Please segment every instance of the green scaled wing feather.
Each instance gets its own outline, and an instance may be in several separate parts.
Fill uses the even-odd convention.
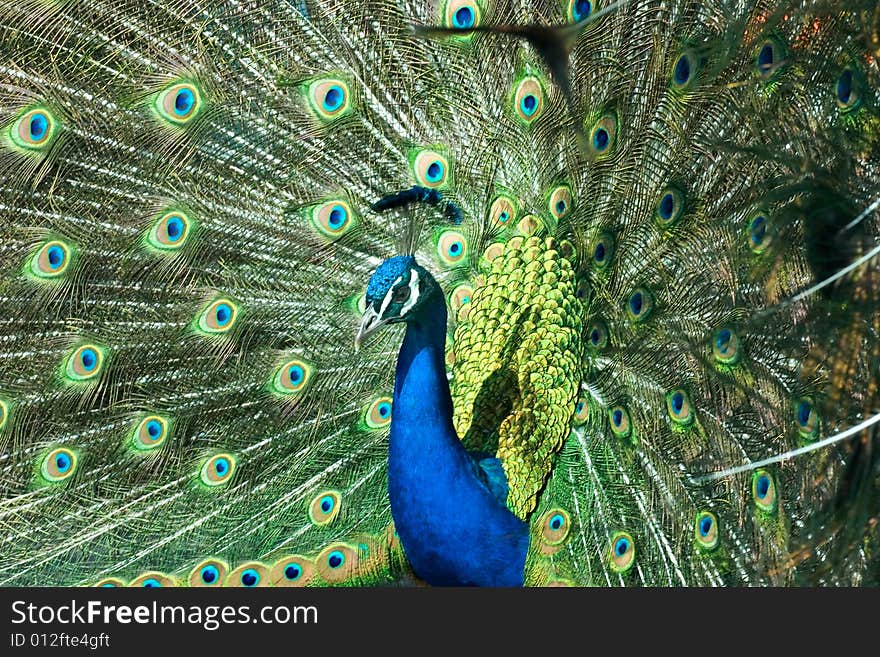
[[[395,534],[386,489],[388,431],[400,330],[389,330],[357,354],[353,346],[370,274],[383,259],[411,249],[444,289],[450,308],[447,354],[456,430],[468,448],[500,457],[509,484],[508,507],[532,526],[526,583],[536,585],[878,584],[877,506],[878,316],[877,99],[880,13],[872,2],[513,1],[126,2],[34,1],[0,6],[0,409],[0,585],[377,585],[418,583]],[[370,209],[378,199],[414,187],[437,192],[463,219],[456,225],[438,204],[415,203],[383,213]],[[559,39],[548,46],[511,26],[538,26]],[[413,26],[453,27],[459,32],[416,31]]]

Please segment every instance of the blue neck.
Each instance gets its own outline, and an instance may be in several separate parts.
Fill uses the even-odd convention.
[[[527,525],[497,501],[479,475],[477,466],[465,450],[454,429],[452,418],[453,407],[445,367],[446,305],[438,287],[422,304],[421,313],[410,319],[397,362],[389,451],[389,493],[395,526],[409,560],[418,576],[434,585],[465,585],[518,586],[522,584],[525,555],[528,543]]]

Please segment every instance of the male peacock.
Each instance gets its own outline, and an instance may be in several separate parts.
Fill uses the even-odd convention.
[[[412,0],[0,1],[0,585],[244,585],[406,584],[559,585],[878,584],[878,431],[880,350],[878,185],[880,12],[874,1],[606,0]]]

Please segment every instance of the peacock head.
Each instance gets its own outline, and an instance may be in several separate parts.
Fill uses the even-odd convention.
[[[355,339],[355,349],[358,349],[365,339],[386,325],[410,321],[417,316],[429,297],[440,291],[439,286],[427,270],[418,265],[413,256],[396,256],[384,261],[374,272],[369,282],[366,293],[366,307],[358,333]]]

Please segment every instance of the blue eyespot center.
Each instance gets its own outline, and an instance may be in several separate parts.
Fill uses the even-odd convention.
[[[453,26],[460,29],[466,29],[472,27],[474,24],[475,19],[473,10],[469,7],[461,7],[453,15]]]
[[[219,304],[216,308],[215,315],[217,323],[222,326],[229,322],[232,314],[232,309],[228,304],[222,303],[224,304]]]
[[[297,563],[292,563],[287,565],[284,571],[284,574],[287,579],[292,581],[298,579],[302,574],[302,569]]]
[[[853,78],[851,70],[845,70],[838,79],[837,88],[837,96],[841,104],[846,105],[849,103],[852,93],[852,86]]]
[[[702,517],[699,523],[699,531],[701,536],[706,537],[710,532],[712,528],[713,524],[712,518],[707,515]]]
[[[666,193],[662,198],[659,207],[659,213],[661,218],[668,221],[672,217],[675,207],[675,201],[672,193]]]
[[[612,414],[612,421],[616,427],[620,427],[623,421],[623,411],[620,409],[615,409]]]
[[[302,367],[298,365],[294,365],[289,368],[289,377],[291,384],[296,385],[302,381],[304,377],[304,372]]]
[[[763,216],[758,216],[752,221],[751,228],[751,239],[754,245],[758,246],[762,243],[766,234],[766,218]]]
[[[328,220],[329,226],[334,229],[339,229],[345,222],[347,213],[346,213],[345,209],[338,205],[333,207],[329,215]]]
[[[556,514],[549,520],[549,525],[550,529],[556,531],[563,527],[565,523],[564,517],[560,514]]]
[[[600,339],[600,334],[599,330],[594,328],[591,332],[590,337],[591,342],[594,346],[598,346]]]
[[[178,91],[175,97],[174,108],[175,113],[180,116],[185,116],[192,108],[195,102],[195,97],[191,90],[185,88],[178,90]]]
[[[808,425],[812,411],[812,406],[809,401],[804,400],[804,401],[799,402],[797,409],[797,416],[798,422],[802,427]]]
[[[428,180],[432,182],[436,182],[440,180],[443,174],[443,167],[441,163],[434,161],[428,166],[427,171],[427,176]]]
[[[584,406],[583,402],[577,402],[575,406],[575,413],[578,414],[582,412]]]
[[[558,214],[562,214],[565,210],[566,209],[566,205],[564,201],[561,200],[556,203],[556,210]]]
[[[521,103],[521,108],[526,116],[531,116],[536,110],[538,106],[538,101],[534,94],[527,94],[522,98]]]
[[[575,21],[581,21],[592,13],[592,3],[588,0],[579,0],[575,3],[574,12],[573,12]]]
[[[643,298],[643,294],[640,292],[635,292],[630,298],[629,304],[631,312],[635,315],[639,315],[642,311],[644,299]]]
[[[241,575],[241,582],[244,586],[249,587],[255,586],[259,583],[260,577],[259,573],[253,569],[248,569],[243,571]]]
[[[61,453],[55,456],[55,463],[57,470],[61,473],[67,472],[71,466],[71,460],[67,454]]]
[[[389,417],[391,413],[391,405],[386,402],[382,402],[378,408],[378,412],[379,416],[385,419]]]
[[[758,58],[758,67],[761,73],[767,74],[773,67],[775,59],[775,49],[773,43],[766,43],[760,50]]]
[[[333,85],[326,91],[323,102],[325,110],[333,112],[338,109],[342,104],[344,100],[344,92],[341,87],[337,85]]]
[[[30,136],[34,141],[38,141],[44,138],[48,130],[48,120],[45,114],[39,113],[35,113],[30,117],[29,130]]]
[[[600,242],[595,246],[594,253],[594,260],[599,263],[603,262],[605,259],[607,250],[604,243]]]
[[[674,79],[677,85],[683,85],[687,83],[691,75],[691,65],[690,58],[685,54],[680,57],[676,63],[674,71]]]
[[[598,151],[603,151],[607,148],[610,141],[610,137],[607,130],[604,128],[598,128],[595,132],[593,138],[593,146]]]
[[[155,588],[162,587],[162,585],[157,579],[153,578],[149,578],[143,581],[142,586],[148,588]]]
[[[161,435],[162,431],[161,425],[157,420],[152,420],[147,423],[147,432],[151,438],[155,440]]]
[[[82,351],[80,358],[81,363],[83,367],[86,371],[90,371],[94,369],[97,363],[97,355],[94,350],[89,348]]]
[[[58,269],[63,264],[65,257],[64,251],[60,246],[54,245],[48,249],[47,256],[49,264],[52,269]]]
[[[510,215],[507,211],[504,211],[499,214],[498,220],[502,223],[506,223],[509,219]]]
[[[175,241],[183,234],[184,227],[183,222],[179,217],[175,216],[166,221],[166,232],[170,240]]]
[[[341,551],[335,550],[328,555],[328,565],[332,568],[336,569],[340,567],[344,564],[345,560],[344,554]]]
[[[757,496],[762,499],[766,497],[769,491],[770,487],[770,478],[766,475],[761,475],[758,479],[756,487]]]
[[[628,552],[630,544],[626,538],[619,538],[615,543],[614,550],[618,557],[622,557]]]
[[[325,513],[329,513],[335,506],[334,500],[330,495],[322,497],[320,504],[321,510]]]
[[[716,335],[716,347],[720,353],[725,354],[729,350],[732,337],[732,332],[728,329],[723,329]]]
[[[217,580],[219,576],[219,572],[217,568],[213,565],[209,565],[202,568],[200,575],[203,582],[207,584],[212,584]]]
[[[461,242],[456,241],[450,244],[448,248],[448,252],[450,256],[457,256],[461,254],[463,248]]]
[[[218,476],[223,476],[228,472],[229,468],[229,463],[227,459],[223,458],[220,458],[215,461],[214,467],[215,471]]]

